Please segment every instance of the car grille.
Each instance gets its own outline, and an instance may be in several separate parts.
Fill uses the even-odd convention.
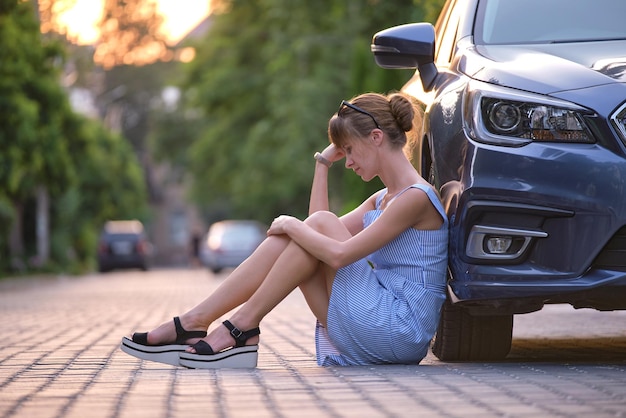
[[[594,268],[613,270],[626,271],[626,226],[618,230],[608,243],[605,246],[597,257],[593,265]]]
[[[619,135],[623,143],[626,145],[626,103],[625,103],[611,116],[611,120]]]

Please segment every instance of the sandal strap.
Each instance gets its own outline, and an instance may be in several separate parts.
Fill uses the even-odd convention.
[[[193,331],[188,331],[183,328],[181,323],[179,317],[174,317],[173,320],[175,325],[176,331],[176,339],[175,344],[184,344],[188,340],[194,338],[203,338],[207,335],[206,331],[197,330]]]
[[[226,320],[222,323],[230,332],[230,334],[234,339],[236,343],[235,347],[241,347],[245,345],[246,341],[250,338],[255,336],[260,335],[260,328],[258,327],[252,329],[247,331],[242,331],[235,327],[230,321]]]
[[[196,344],[192,345],[195,351],[195,354],[206,355],[211,355],[215,354],[215,353],[211,346],[203,340],[199,340]]]
[[[144,345],[148,346],[147,337],[148,333],[146,332],[141,333],[137,332],[135,332],[132,336],[132,341],[138,344]]]

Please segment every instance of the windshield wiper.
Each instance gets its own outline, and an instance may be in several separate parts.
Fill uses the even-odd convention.
[[[575,43],[596,42],[615,41],[626,40],[626,37],[618,37],[614,38],[606,38],[584,39],[576,39],[560,40],[556,40],[548,41],[549,44],[558,44]]]

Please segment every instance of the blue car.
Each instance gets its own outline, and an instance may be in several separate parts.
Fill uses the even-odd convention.
[[[379,66],[386,68],[414,68],[415,76],[402,88],[422,104],[425,110],[424,131],[414,156],[418,170],[440,190],[450,221],[450,254],[448,292],[432,351],[439,359],[452,361],[502,359],[510,352],[514,315],[538,311],[546,304],[566,303],[578,308],[605,310],[626,310],[626,0],[447,0],[435,26],[428,23],[407,24],[384,30],[373,36],[372,51]]]

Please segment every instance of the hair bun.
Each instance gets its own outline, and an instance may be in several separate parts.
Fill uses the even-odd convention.
[[[414,107],[408,98],[403,93],[394,93],[389,96],[389,101],[391,112],[399,127],[405,132],[411,131],[413,127],[414,113]]]

